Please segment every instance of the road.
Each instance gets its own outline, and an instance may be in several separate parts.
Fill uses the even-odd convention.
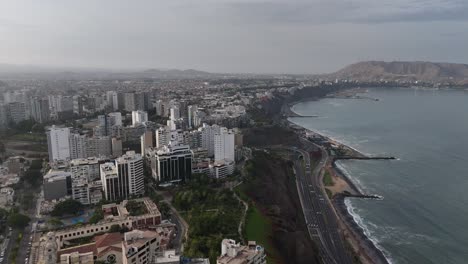
[[[353,264],[352,260],[345,248],[343,238],[340,233],[336,217],[331,204],[328,199],[322,185],[323,169],[328,162],[328,154],[324,149],[320,147],[322,154],[322,158],[312,172],[309,151],[318,147],[308,141],[304,143],[304,149],[290,148],[295,151],[294,159],[298,191],[303,209],[305,219],[311,238],[319,244],[324,263],[345,264]]]

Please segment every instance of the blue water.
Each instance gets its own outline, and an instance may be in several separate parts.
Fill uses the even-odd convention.
[[[347,161],[338,163],[356,184],[366,193],[383,195],[386,199],[379,201],[352,199],[347,201],[348,209],[367,234],[384,253],[392,263],[468,263],[468,92],[450,90],[380,89],[368,90],[367,96],[381,99],[377,101],[358,99],[326,99],[301,103],[294,106],[293,110],[301,114],[318,115],[320,118],[291,118],[292,121],[307,128],[321,132],[366,153],[375,155],[379,154],[397,156],[399,160],[391,161]]]

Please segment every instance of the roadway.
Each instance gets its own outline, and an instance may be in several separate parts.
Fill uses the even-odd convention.
[[[294,161],[298,191],[303,209],[305,219],[309,233],[312,239],[317,242],[320,246],[321,253],[324,263],[347,264],[353,264],[352,260],[347,251],[344,245],[343,238],[340,233],[335,213],[322,185],[322,179],[324,171],[323,168],[329,161],[328,154],[325,149],[319,147],[322,153],[321,159],[312,172],[309,151],[318,147],[306,140],[302,140],[305,147],[304,149],[292,148],[296,152]]]

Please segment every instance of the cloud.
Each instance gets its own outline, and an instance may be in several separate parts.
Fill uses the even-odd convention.
[[[225,3],[226,7],[233,15],[241,20],[246,20],[253,23],[296,24],[314,25],[340,23],[370,24],[379,23],[439,21],[468,21],[468,1],[464,0],[354,0],[350,1],[336,0],[293,0],[289,1],[267,0],[268,1],[244,2],[234,1]]]

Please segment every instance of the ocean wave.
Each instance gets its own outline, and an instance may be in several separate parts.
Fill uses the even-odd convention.
[[[335,162],[335,163],[337,167],[344,175],[347,178],[356,186],[359,192],[364,193],[367,188],[367,187],[363,185],[361,181],[357,178],[352,176],[352,175],[346,167],[339,161]]]
[[[358,213],[356,208],[353,205],[350,199],[346,198],[348,199],[345,199],[345,204],[348,212],[352,217],[355,223],[362,229],[365,236],[373,243],[375,247],[381,251],[388,262],[388,263],[392,264],[394,263],[392,258],[389,252],[387,251],[380,245],[381,241],[377,237],[373,235],[368,226],[369,225],[373,226],[374,230],[380,228],[376,225],[368,221],[364,222],[364,218]]]

